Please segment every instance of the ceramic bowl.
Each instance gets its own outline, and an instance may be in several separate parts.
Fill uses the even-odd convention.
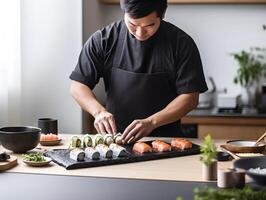
[[[251,178],[257,183],[261,185],[266,185],[266,173],[264,174],[255,173],[250,171],[251,168],[255,169],[259,167],[259,168],[264,169],[266,169],[266,157],[255,157],[251,158],[245,158],[239,159],[235,161],[234,160],[233,166],[234,164],[234,168],[238,168],[246,170],[246,174]]]
[[[0,128],[0,143],[1,143],[3,147],[16,153],[24,153],[30,150],[35,148],[38,144],[40,139],[40,129],[35,127],[26,126],[22,126],[20,127],[4,127]]]

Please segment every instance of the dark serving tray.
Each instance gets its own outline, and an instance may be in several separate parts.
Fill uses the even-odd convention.
[[[126,148],[127,152],[127,156],[125,157],[114,157],[109,159],[103,158],[98,159],[100,160],[92,160],[88,158],[85,158],[85,160],[79,162],[72,159],[71,160],[69,155],[70,151],[69,149],[61,149],[50,151],[45,152],[44,155],[50,157],[56,163],[66,168],[67,170],[72,169],[85,168],[109,165],[127,163],[144,161],[160,159],[177,157],[184,156],[199,154],[200,150],[199,145],[193,144],[192,148],[191,149],[181,150],[175,150],[168,152],[164,152],[158,153],[154,152],[150,153],[139,154],[133,151],[132,150],[133,144],[129,145],[125,145],[124,147]],[[148,141],[144,143],[151,144],[152,141]]]

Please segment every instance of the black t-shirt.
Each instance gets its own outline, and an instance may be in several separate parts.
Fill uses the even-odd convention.
[[[93,89],[101,77],[104,79],[105,87],[107,94],[106,109],[114,115],[118,131],[122,132],[133,120],[145,118],[161,110],[176,97],[181,94],[196,92],[200,93],[207,90],[200,57],[198,50],[192,38],[183,31],[168,22],[162,21],[159,28],[155,34],[147,40],[143,41],[137,40],[128,30],[125,24],[124,20],[120,20],[96,32],[88,39],[81,52],[77,66],[70,76],[71,79],[82,83]],[[150,135],[153,136],[163,136],[170,137],[180,135],[179,121],[156,128]]]
[[[124,20],[120,20],[94,33],[85,44],[82,50],[76,67],[69,78],[84,84],[93,89],[101,77],[104,78],[105,88],[108,91],[111,67],[117,67],[129,71],[137,73],[146,73],[150,74],[160,72],[166,72],[172,84],[176,91],[176,95],[193,92],[197,92],[201,93],[207,91],[207,86],[205,80],[200,57],[199,52],[195,43],[191,37],[179,28],[168,22],[162,20],[159,28],[155,34],[146,41],[138,41],[127,29]]]

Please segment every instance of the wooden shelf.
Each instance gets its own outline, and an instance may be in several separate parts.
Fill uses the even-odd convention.
[[[261,4],[266,3],[266,0],[168,0],[168,3],[171,4],[219,4],[223,3],[230,4]],[[119,0],[98,0],[102,3],[109,4],[118,4],[119,2]]]

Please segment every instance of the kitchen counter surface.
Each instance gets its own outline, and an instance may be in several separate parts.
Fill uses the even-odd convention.
[[[213,108],[209,109],[196,109],[190,112],[187,116],[192,117],[230,117],[228,118],[232,117],[249,118],[265,118],[266,120],[266,113],[260,113],[256,110],[242,110],[242,112],[236,113],[230,112],[230,111],[222,113],[218,112],[218,108]]]
[[[57,175],[95,177],[115,178],[159,180],[178,181],[194,181],[203,182],[201,175],[201,163],[199,160],[199,155],[181,157],[157,160],[142,162],[123,164],[90,168],[78,169],[72,170],[68,170],[52,162],[49,166],[40,168],[27,166],[22,160],[22,155],[14,154],[10,153],[18,157],[18,165],[7,172],[22,173],[44,174]],[[58,149],[67,148],[69,143],[69,139],[71,136],[71,134],[58,134],[62,139],[62,144],[58,146],[46,147],[40,145],[37,147],[44,149]],[[224,162],[218,162],[218,168],[227,168],[232,166],[232,161],[228,161]],[[191,139],[191,141],[197,144],[201,144],[203,140],[195,139]],[[215,140],[216,145],[219,146],[225,142],[224,140]],[[147,140],[151,140],[153,138],[144,138]],[[171,139],[167,138],[166,141]]]

